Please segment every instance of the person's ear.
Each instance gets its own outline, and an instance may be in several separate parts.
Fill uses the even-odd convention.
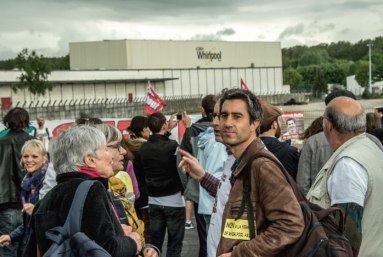
[[[201,107],[201,111],[203,116],[206,116],[206,113],[203,107]]]
[[[257,131],[255,130],[259,127],[260,123],[260,120],[258,119],[254,121],[253,122],[250,126],[251,128],[251,132]]]
[[[88,154],[84,157],[84,161],[87,167],[88,166],[90,168],[95,169],[96,167],[96,163],[95,161],[96,157],[89,154]]]
[[[278,128],[278,124],[277,121],[274,121],[272,125],[272,129],[276,130]]]

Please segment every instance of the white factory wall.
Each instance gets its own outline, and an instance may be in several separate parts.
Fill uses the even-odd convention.
[[[95,99],[106,99],[127,98],[130,93],[135,97],[145,97],[147,93],[147,82],[99,82],[108,80],[145,79],[156,78],[154,79],[176,78],[175,80],[170,80],[162,82],[150,82],[160,96],[177,96],[217,94],[224,88],[239,88],[241,77],[250,90],[256,94],[274,94],[282,92],[282,68],[234,68],[232,69],[176,69],[154,70],[130,70],[86,71],[53,71],[49,77],[49,79],[55,86],[52,91],[48,91],[45,96],[35,97],[26,90],[15,93],[11,90],[11,84],[3,84],[9,82],[16,82],[20,75],[20,71],[0,71],[0,98],[6,97],[10,97],[14,106],[18,101],[20,107],[24,104],[29,105],[32,101],[35,105],[39,100],[39,106],[45,100],[44,107],[51,101],[51,106],[55,100],[57,105],[60,101],[69,103],[72,100],[77,100],[77,104],[81,99],[87,99],[87,101]],[[76,81],[76,83],[68,83],[64,81]],[[53,82],[55,81],[60,81],[63,83]]]
[[[110,40],[91,42],[77,42],[69,44],[70,56],[70,65],[71,69],[91,70],[103,68],[106,69],[167,69],[171,68],[178,69],[187,69],[199,67],[206,68],[251,67],[251,63],[256,67],[282,67],[281,42],[239,42],[217,41],[183,41],[161,40],[123,40]],[[212,55],[217,58],[211,58]]]

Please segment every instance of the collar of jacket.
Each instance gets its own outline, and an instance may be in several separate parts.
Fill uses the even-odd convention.
[[[213,123],[212,122],[212,121],[209,116],[205,117],[204,117],[198,120],[196,123],[207,122]]]
[[[56,180],[58,184],[66,182],[73,179],[88,180],[97,180],[101,182],[104,186],[106,190],[107,190],[109,186],[108,183],[108,178],[98,177],[93,177],[85,173],[77,171],[73,171],[75,172],[70,172],[64,173],[57,175]]]
[[[261,142],[260,138],[256,138],[247,148],[245,153],[239,165],[234,172],[233,175],[234,179],[235,177],[236,179],[246,165],[247,163],[250,159],[252,157],[259,151],[265,147],[263,143]]]
[[[14,134],[23,133],[28,134],[23,130],[18,131],[14,130],[8,130],[10,131],[6,134],[10,135]]]
[[[149,141],[166,141],[170,140],[168,135],[153,134],[152,136],[151,134],[148,140]],[[167,133],[169,133],[168,131]]]

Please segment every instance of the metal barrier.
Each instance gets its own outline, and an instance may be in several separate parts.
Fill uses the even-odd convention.
[[[31,121],[41,116],[48,120],[75,119],[85,115],[90,117],[107,118],[118,118],[133,117],[139,115],[145,115],[146,98],[134,98],[130,103],[128,98],[106,99],[85,99],[65,101],[43,102],[19,103],[12,103],[7,110],[0,108],[0,118],[3,118],[10,108],[21,107],[27,110]],[[178,96],[164,97],[163,100],[167,103],[167,107],[162,111],[165,113],[172,113],[184,111],[200,111],[201,101],[202,95],[186,95],[184,96]]]

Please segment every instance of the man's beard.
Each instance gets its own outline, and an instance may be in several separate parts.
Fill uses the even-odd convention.
[[[277,139],[280,138],[282,133],[281,132],[281,128],[277,122],[277,127],[276,131],[275,136]]]

